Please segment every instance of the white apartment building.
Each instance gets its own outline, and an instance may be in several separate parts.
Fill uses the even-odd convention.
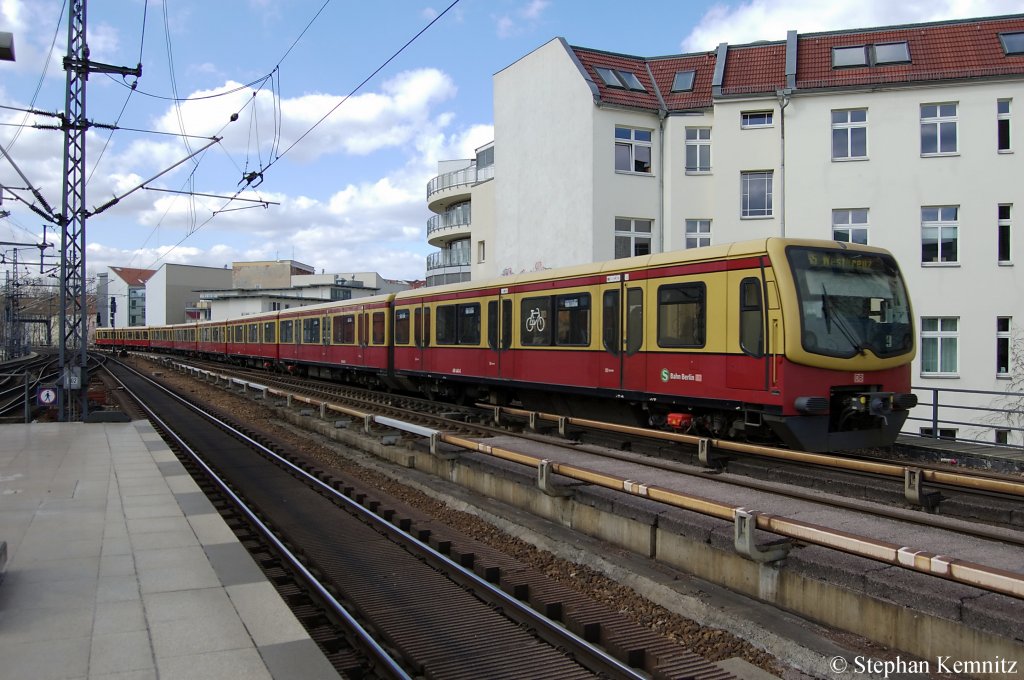
[[[572,46],[557,37],[494,76],[494,182],[462,184],[458,201],[472,203],[473,220],[456,235],[476,250],[469,263],[472,279],[776,235],[863,242],[893,250],[904,272],[915,307],[920,344],[912,379],[921,402],[905,429],[932,433],[932,403],[957,404],[982,408],[1006,405],[997,397],[954,390],[1005,391],[1014,381],[1014,359],[1024,352],[1023,240],[1019,233],[1024,214],[1024,15],[807,34],[790,31],[785,40],[734,46],[724,44],[707,53],[654,57],[631,56]],[[985,441],[1023,441],[1010,422],[988,421],[982,412],[942,408],[938,428],[941,434]],[[441,215],[448,206],[441,206],[428,189],[428,207]]]

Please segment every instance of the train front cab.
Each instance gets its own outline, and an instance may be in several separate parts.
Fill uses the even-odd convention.
[[[913,311],[899,267],[890,254],[880,249],[844,243],[769,239],[768,248],[778,276],[778,286],[786,330],[779,369],[784,411],[779,419],[771,422],[778,436],[788,443],[811,451],[833,451],[888,446],[893,442],[917,399],[910,389],[910,364],[915,354]]]

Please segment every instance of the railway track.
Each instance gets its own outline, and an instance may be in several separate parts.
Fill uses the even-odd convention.
[[[911,519],[925,525],[948,528],[955,527],[947,518],[967,519],[993,525],[998,529],[990,531],[975,525],[975,535],[1019,543],[1020,538],[999,528],[1024,529],[1024,477],[952,468],[944,465],[893,460],[874,456],[844,456],[801,453],[764,446],[718,441],[710,442],[714,455],[702,457],[698,437],[528,412],[514,408],[456,405],[396,394],[376,392],[319,381],[282,376],[251,369],[226,368],[222,363],[189,362],[220,374],[226,374],[307,397],[376,412],[456,433],[478,436],[506,433],[512,423],[518,436],[552,442],[545,434],[558,434],[573,452],[588,444],[602,455],[619,455],[623,461],[641,461],[653,468],[701,475],[730,473],[722,479],[748,488],[785,493],[792,497],[822,500],[824,491],[835,505],[899,519]],[[927,510],[927,517],[905,511],[908,505]],[[916,472],[913,483],[906,478],[908,469]],[[486,426],[498,420],[504,421],[506,427]]]
[[[302,578],[322,583],[314,588],[344,601],[344,609],[375,632],[381,648],[391,650],[403,672],[441,677],[523,677],[524,668],[530,677],[638,677],[642,672],[656,677],[677,677],[682,671],[701,678],[725,678],[729,675],[691,653],[564,588],[505,555],[460,536],[375,490],[360,489],[356,483],[331,476],[293,452],[290,462],[269,459],[271,452],[252,453],[252,443],[239,444],[235,437],[225,440],[222,425],[215,429],[203,423],[195,410],[168,396],[157,396],[161,410],[168,409],[182,440],[209,453],[209,467],[230,476],[233,494],[258,506],[263,522],[284,533],[281,543],[295,545],[308,572]],[[383,660],[353,661],[353,653],[343,652],[341,665],[351,674],[355,662],[365,672],[381,673]],[[153,390],[141,377],[122,378],[135,389]],[[331,655],[337,655],[342,635],[326,643]],[[358,520],[343,516],[338,506],[359,515]],[[527,602],[559,622],[540,616]]]

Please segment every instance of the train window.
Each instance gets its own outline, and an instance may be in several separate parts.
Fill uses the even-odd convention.
[[[351,314],[347,314],[334,317],[333,326],[333,340],[335,344],[355,344],[355,317]]]
[[[539,346],[551,345],[552,331],[550,322],[551,310],[551,296],[527,298],[522,300],[520,309],[521,325],[520,337],[522,345]]]
[[[274,322],[265,322],[263,325],[263,343],[276,343],[276,330]]]
[[[704,282],[663,285],[658,288],[658,346],[663,347],[702,347],[705,343],[706,314],[705,310],[706,288]]]
[[[259,343],[259,325],[255,323],[247,325],[248,334],[248,338],[247,342],[254,344]]]
[[[615,356],[620,350],[619,328],[620,324],[620,292],[616,290],[609,290],[604,292],[603,297],[602,328],[602,340],[604,348]]]
[[[386,343],[385,320],[384,312],[374,312],[372,315],[372,343],[375,345],[383,345]]]
[[[627,290],[626,299],[627,308],[626,329],[626,354],[631,355],[639,351],[642,345],[644,335],[643,306],[644,290],[639,287],[634,287]]]
[[[590,344],[591,297],[589,293],[575,293],[556,296],[556,332],[555,337],[557,345],[578,346],[586,346]]]
[[[280,343],[293,343],[294,341],[293,320],[280,321]]]
[[[499,300],[488,301],[488,347],[492,349],[508,349],[511,345],[512,323],[512,300],[501,300],[501,311],[499,315]]]
[[[196,330],[195,328],[191,328],[190,330],[189,328],[189,336],[190,342],[196,342]],[[146,337],[147,335],[146,339],[148,339],[148,332],[145,333]]]
[[[764,325],[761,282],[756,278],[750,277],[742,280],[740,284],[740,300],[739,339],[741,349],[746,353],[756,357],[764,356]]]
[[[402,309],[395,312],[394,333],[394,343],[397,345],[405,345],[409,343],[410,336],[409,332],[410,318],[409,310]]]
[[[421,309],[416,309],[414,321],[415,331],[415,342],[416,346],[421,348],[429,346],[431,334],[431,311],[429,307]]]
[[[234,328],[234,343],[243,343],[243,325],[235,325]]]
[[[457,320],[458,318],[456,305],[442,305],[437,308],[437,334],[436,338],[438,344],[457,344]]]
[[[302,324],[302,342],[308,344],[317,344],[321,342],[320,327],[320,319],[317,317],[303,319]]]
[[[458,343],[465,345],[479,345],[481,336],[481,316],[480,311],[481,307],[479,303],[458,304]]]

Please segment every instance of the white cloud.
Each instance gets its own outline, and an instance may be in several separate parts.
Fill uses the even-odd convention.
[[[892,25],[1014,13],[1022,11],[1019,0],[912,0],[901,2],[886,0],[865,0],[854,3],[823,3],[818,0],[789,0],[783,4],[768,0],[752,0],[741,3],[717,4],[706,12],[696,27],[681,41],[682,52],[712,51],[720,43],[740,44],[762,40],[784,40],[788,30],[796,30],[802,33]]]
[[[511,14],[502,15],[495,20],[497,35],[501,38],[506,38],[517,35],[539,23],[545,10],[550,4],[549,0],[530,0]]]

